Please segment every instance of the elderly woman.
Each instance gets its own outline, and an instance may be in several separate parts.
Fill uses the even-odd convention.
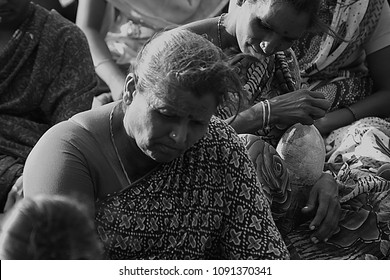
[[[270,210],[252,164],[243,145],[233,130],[218,118],[212,117],[219,103],[223,101],[229,90],[240,91],[241,85],[236,74],[224,60],[224,55],[217,47],[203,37],[186,30],[173,30],[159,35],[148,43],[138,55],[134,71],[135,91],[130,91],[133,75],[127,76],[123,101],[109,104],[88,112],[82,113],[54,127],[43,136],[29,156],[25,169],[25,196],[29,197],[39,194],[82,194],[96,213],[96,223],[97,231],[105,247],[105,257],[112,259],[249,259],[279,259],[288,258],[289,254],[271,217]]]

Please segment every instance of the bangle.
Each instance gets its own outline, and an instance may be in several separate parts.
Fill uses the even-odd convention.
[[[270,105],[269,100],[265,100],[265,104],[268,112],[266,121],[266,125],[265,128],[267,129],[271,128],[269,127],[270,123],[271,108]]]
[[[352,115],[354,119],[354,121],[357,121],[358,119],[355,112],[354,112],[350,106],[346,106],[343,108],[346,108]]]
[[[263,101],[260,101],[262,108],[262,126],[264,130],[265,128],[266,120],[264,119],[266,119],[265,104]]]
[[[270,104],[268,100],[264,100],[266,101],[260,101],[262,108],[262,117],[263,129],[270,129],[269,125],[270,123],[270,119],[271,109]]]
[[[102,60],[95,65],[94,68],[96,69],[101,65],[112,60],[111,58],[107,58],[107,59]]]

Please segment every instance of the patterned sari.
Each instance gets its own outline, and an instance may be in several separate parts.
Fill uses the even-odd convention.
[[[26,158],[32,148],[44,132],[54,124],[67,119],[76,113],[89,109],[92,103],[93,96],[100,91],[98,87],[88,47],[84,34],[73,24],[63,18],[54,11],[50,12],[34,4],[30,4],[29,13],[26,19],[5,47],[0,53],[0,210],[2,210],[10,188],[16,179],[21,175]]]
[[[217,118],[213,118],[205,136],[181,156],[171,162],[162,164],[121,191],[98,200],[95,205],[97,230],[105,248],[105,257],[109,259],[281,259],[288,258],[288,252],[271,217],[268,204],[258,182],[252,165],[241,142],[233,129]]]

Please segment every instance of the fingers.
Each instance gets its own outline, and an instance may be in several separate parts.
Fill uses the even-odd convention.
[[[314,91],[306,90],[311,97],[318,99],[324,99],[325,101],[325,97],[323,93],[322,92]]]
[[[317,201],[317,192],[312,190],[309,195],[309,198],[307,202],[305,207],[301,209],[302,213],[307,214],[314,213],[315,209],[316,209]]]
[[[318,211],[317,211],[316,215],[310,224],[310,229],[317,229],[312,236],[312,240],[315,244],[319,241],[326,241],[339,230],[338,225],[340,214],[341,207],[337,198],[328,203],[329,207],[319,207]]]
[[[324,117],[326,114],[326,110],[325,110],[321,108],[316,107],[312,107],[310,113],[309,113],[312,118],[313,121]]]
[[[320,109],[324,111],[327,111],[329,108],[331,104],[330,103],[327,99],[323,99],[317,98],[319,99],[315,99],[311,101],[311,105]]]

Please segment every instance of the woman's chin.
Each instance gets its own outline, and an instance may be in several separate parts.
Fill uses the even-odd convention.
[[[174,151],[170,149],[169,149],[162,148],[157,150],[151,151],[148,153],[149,157],[155,161],[161,163],[166,163],[172,161],[181,155],[182,153],[176,150]]]

